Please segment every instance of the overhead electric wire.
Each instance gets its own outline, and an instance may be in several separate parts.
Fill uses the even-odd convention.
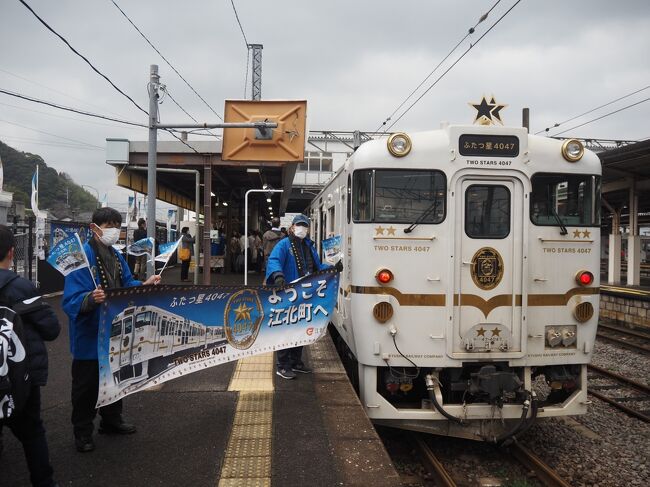
[[[48,101],[38,99],[0,88],[0,93],[5,94],[37,103],[42,104],[63,110],[72,112],[87,116],[108,120],[128,125],[140,127],[149,129],[148,125],[140,123],[132,122],[89,112],[59,105]],[[185,145],[192,149],[195,153],[200,154],[196,149],[176,135],[172,129],[164,129],[160,128],[158,129],[167,132]]]
[[[18,98],[52,107],[63,110],[83,115],[107,120],[128,125],[149,128],[148,125],[140,123],[123,120],[74,108],[68,107],[44,100],[39,99],[32,97],[8,90],[0,88],[0,93],[1,93]]]
[[[143,38],[158,54],[167,64],[185,83],[196,95],[219,119],[223,121],[222,116],[217,113],[214,109],[194,88],[180,73],[171,63],[145,35],[120,7],[114,0],[110,0],[114,5],[135,29]]]
[[[547,127],[535,133],[537,135],[543,132],[548,132],[552,129],[574,120],[605,107],[629,97],[641,92],[650,88],[650,85],[649,85],[642,88],[631,93],[627,94],[609,102],[592,109],[559,123],[555,123],[552,127]]]
[[[30,79],[20,75],[7,71],[3,69],[0,69],[0,72],[4,73],[11,76],[43,88],[76,101],[86,104],[89,106],[97,108],[105,109],[86,100],[74,97],[67,93],[58,90],[36,81]],[[109,111],[111,110],[106,110],[107,112],[117,116],[122,116],[115,112]]]
[[[148,116],[148,112],[141,107],[128,95],[118,87],[104,74],[100,71],[83,55],[72,46],[62,35],[57,32],[46,22],[23,0],[19,0],[48,30],[58,37],[62,41],[78,56],[86,62],[91,68],[94,71],[103,78],[117,91],[126,98],[136,107],[141,111]]]
[[[639,101],[608,113],[583,123],[557,133],[552,135],[551,137],[555,137],[562,134],[567,132],[594,122],[602,119],[609,116],[620,112],[624,110],[628,109],[645,102],[650,101],[650,97]]]
[[[70,144],[53,142],[45,142],[38,139],[10,135],[0,134],[0,140],[13,139],[17,140],[19,142],[24,142],[32,144],[41,145],[64,148],[69,148],[89,150],[99,150],[104,151],[104,148],[99,148],[76,144]]]
[[[383,130],[382,134],[385,134],[419,102],[442,78],[459,62],[495,27],[523,0],[517,0],[509,9],[490,26],[486,32],[482,34],[476,42],[470,44],[470,45],[438,78],[393,122],[390,126]]]
[[[434,68],[420,83],[400,104],[380,125],[375,131],[376,132],[380,130],[406,103],[428,80],[435,72],[456,50],[460,45],[463,42],[471,35],[475,32],[476,27],[485,20],[486,20],[491,11],[499,4],[501,0],[497,0],[488,11],[481,16],[474,26],[469,29],[467,33],[447,54]]]
[[[231,0],[232,7],[238,24],[240,29],[247,49],[249,48],[249,44],[246,37],[245,33],[239,18],[237,10],[234,3],[234,0]]]
[[[76,121],[81,122],[86,124],[90,124],[108,127],[113,127],[118,126],[114,123],[108,123],[96,122],[82,119],[74,117],[69,117],[46,112],[47,111],[35,110],[31,109],[12,104],[0,103],[0,106],[4,106],[26,111],[57,118]]]
[[[93,144],[92,144],[78,140],[58,135],[30,127],[18,123],[7,121],[9,120],[0,119],[0,122],[16,126],[30,130],[39,133],[53,137],[58,138],[79,144],[85,145],[91,147],[102,149],[104,148]]]

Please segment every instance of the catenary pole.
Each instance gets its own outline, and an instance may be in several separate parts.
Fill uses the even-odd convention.
[[[157,119],[159,78],[157,65],[150,65],[149,97],[149,133],[148,148],[147,201],[147,236],[155,239],[156,223],[156,176],[157,154]],[[155,272],[155,244],[151,261],[147,263],[147,277],[151,277]]]

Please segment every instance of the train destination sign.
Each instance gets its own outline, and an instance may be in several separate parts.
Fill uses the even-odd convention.
[[[462,156],[480,156],[503,157],[516,157],[519,153],[519,139],[517,136],[505,135],[479,134],[464,134],[459,136],[459,151]]]

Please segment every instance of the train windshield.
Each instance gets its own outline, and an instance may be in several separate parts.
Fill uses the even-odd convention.
[[[122,332],[122,320],[118,320],[120,321],[115,321],[112,323],[111,332],[111,337],[121,336]]]
[[[530,204],[530,217],[532,222],[537,225],[548,226],[596,226],[600,226],[600,177],[592,175],[556,174],[538,173],[532,177],[532,190]]]
[[[444,220],[445,212],[446,178],[441,171],[409,170],[362,170],[354,172],[353,193],[353,219],[358,222],[412,223],[422,217],[421,223],[439,223]]]
[[[150,324],[151,320],[151,312],[143,312],[145,313],[141,313],[136,316],[136,328],[139,328]]]

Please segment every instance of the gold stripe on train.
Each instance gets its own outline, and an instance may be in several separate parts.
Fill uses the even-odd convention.
[[[446,306],[446,294],[405,294],[392,287],[362,286],[351,286],[351,292],[358,294],[390,295],[396,298],[400,305],[405,306]],[[453,301],[454,306],[461,306],[476,307],[487,317],[490,312],[499,307],[510,306],[518,306],[522,306],[522,295],[503,294],[494,296],[487,300],[474,294],[455,294]],[[599,288],[586,288],[576,287],[563,294],[528,294],[528,306],[565,306],[574,295],[592,295],[599,294]]]

